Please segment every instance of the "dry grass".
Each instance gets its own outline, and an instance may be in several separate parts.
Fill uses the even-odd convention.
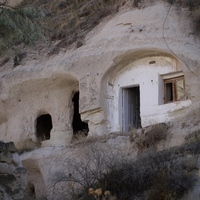
[[[102,188],[99,188],[95,190],[93,188],[89,188],[88,192],[89,196],[91,196],[96,200],[117,200],[116,196],[111,195],[110,191],[108,190],[107,190],[103,192]]]
[[[129,132],[114,132],[109,134],[99,135],[89,136],[91,135],[87,136],[86,137],[85,133],[80,131],[80,134],[74,135],[72,139],[72,144],[74,145],[78,145],[82,144],[81,145],[93,143],[98,142],[103,142],[103,143],[110,139],[112,139],[116,138],[120,136],[125,136],[130,137],[131,133]]]
[[[150,152],[141,155],[135,160],[131,159],[125,154],[119,154],[103,148],[90,148],[76,160],[77,159],[67,159],[61,163],[66,163],[67,173],[59,175],[55,174],[54,194],[60,194],[55,186],[61,181],[72,185],[71,191],[72,199],[77,200],[101,200],[105,199],[110,200],[116,199],[123,200],[139,199],[152,200],[181,199],[187,192],[193,188],[198,177],[197,173],[198,167],[197,163],[199,151],[199,144],[184,145],[159,152]],[[198,146],[198,151],[192,151]]]
[[[185,137],[185,141],[188,143],[191,143],[200,141],[200,130],[196,130],[198,131],[193,131],[195,132],[191,133]]]
[[[27,6],[31,5],[33,9],[38,7],[44,17],[45,18],[38,20],[44,30],[46,40],[41,42],[43,46],[39,48],[44,48],[45,44],[48,51],[48,55],[56,54],[59,53],[60,49],[64,49],[72,44],[77,48],[81,47],[84,43],[84,39],[87,33],[100,23],[103,18],[109,15],[113,15],[119,11],[124,4],[128,5],[130,7],[134,7],[138,9],[149,6],[161,0],[50,0],[52,1],[44,0],[24,0],[20,6]],[[162,0],[165,2],[170,3],[176,5],[189,8],[192,12],[199,9],[195,9],[200,7],[200,0]],[[199,12],[197,12],[196,17],[193,17],[194,26],[193,28],[196,34],[199,35],[199,31],[200,21]],[[21,48],[19,45],[15,48]],[[6,64],[4,63],[0,64],[0,66]],[[25,34],[26,36],[31,34]],[[49,44],[53,44],[52,46]]]
[[[165,140],[167,136],[168,128],[167,124],[163,123],[159,123],[161,124],[157,124],[141,129],[133,129],[131,132],[130,140],[135,144],[138,149],[138,150],[143,152],[146,149],[152,148],[154,149],[158,143]]]
[[[2,61],[1,59],[0,66],[1,67],[2,67],[11,59],[9,57],[5,57],[5,59],[4,57]]]
[[[41,9],[45,10],[47,13],[47,17],[39,22],[44,27],[46,36],[52,41],[59,41],[56,46],[49,54],[53,54],[58,53],[60,48],[63,48],[72,44],[72,43],[76,43],[77,48],[83,45],[83,40],[86,34],[96,26],[101,20],[103,18],[108,15],[114,14],[118,11],[118,7],[123,4],[123,0],[62,0],[54,0],[50,1],[42,0],[24,0],[23,5],[28,5],[30,4]]]
[[[50,0],[52,1],[44,0],[24,0],[21,6],[27,5],[31,5],[44,11],[46,17],[39,21],[44,30],[47,40],[54,43],[55,45],[49,49],[48,55],[57,54],[62,49],[64,49],[72,44],[77,48],[81,47],[84,43],[84,39],[87,33],[100,23],[103,18],[109,15],[113,15],[118,12],[121,7],[128,2],[129,7],[131,6],[139,9],[151,5],[160,0]],[[191,9],[198,7],[200,4],[200,0],[186,0],[182,1],[178,0],[170,1],[172,0],[162,0],[165,2],[181,6],[188,7]],[[199,18],[195,20],[195,29],[198,29],[199,25]]]

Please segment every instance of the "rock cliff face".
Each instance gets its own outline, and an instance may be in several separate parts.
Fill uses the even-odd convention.
[[[0,142],[0,199],[5,200],[23,200],[24,198],[26,186],[27,186],[26,175],[27,170],[23,167],[19,155],[15,146],[13,142],[6,143]]]
[[[139,128],[159,123],[176,121],[170,125],[172,134],[167,136],[166,143],[162,145],[162,149],[183,143],[186,135],[199,129],[199,112],[200,104],[199,82],[200,72],[199,67],[200,39],[194,28],[197,18],[191,14],[188,9],[174,6],[159,1],[141,9],[123,8],[115,16],[111,16],[104,20],[85,37],[84,45],[79,48],[72,48],[53,56],[42,55],[38,56],[33,55],[24,60],[21,64],[14,68],[9,62],[0,69],[0,133],[0,140],[6,142],[13,141],[18,149],[24,151],[33,150],[22,155],[23,164],[28,170],[28,176],[29,188],[36,199],[48,196],[49,199],[56,199],[50,188],[54,174],[65,171],[68,167],[61,164],[58,166],[55,159],[65,157],[77,157],[84,150],[83,145],[72,147],[71,144],[76,136],[75,131],[84,132],[83,137],[87,136],[88,140],[96,138],[102,138],[106,148],[118,147],[119,152],[133,147],[128,137],[123,135],[131,128]],[[12,181],[18,184],[18,176],[13,174],[15,167],[9,159],[7,165],[3,159],[2,168]],[[121,136],[107,141],[116,132],[122,132]],[[82,120],[80,127],[74,122]],[[2,149],[10,145],[2,143]],[[17,184],[18,191],[23,191]],[[12,195],[15,189],[10,188]],[[81,125],[84,121],[86,129]],[[12,155],[12,151],[5,151]],[[77,110],[80,112],[74,117]],[[2,187],[2,191],[7,190]]]
[[[73,120],[80,120],[73,118],[75,109],[79,109],[81,120],[88,124],[89,130],[88,136],[107,134],[111,132],[123,131],[137,124],[128,122],[129,117],[125,115],[125,109],[129,109],[128,97],[135,89],[139,104],[134,103],[135,111],[131,114],[133,118],[135,112],[140,125],[144,127],[151,124],[165,122],[179,117],[191,110],[195,110],[199,100],[198,85],[199,81],[199,39],[194,29],[194,20],[187,9],[174,7],[162,2],[140,9],[124,9],[112,18],[108,18],[86,36],[85,44],[77,49],[71,49],[56,56],[35,58],[30,58],[13,69],[9,63],[1,68],[0,95],[0,129],[3,133],[0,138],[6,141],[14,141],[17,147],[21,149],[34,148],[40,146],[63,145],[69,144],[73,135],[73,131],[80,127],[73,127]],[[172,87],[172,82],[168,84],[164,81],[177,77],[182,76],[183,80],[181,88],[183,92],[181,101],[177,100],[177,94]],[[79,91],[79,107],[74,109],[75,104],[72,100]],[[165,103],[166,92],[167,90],[170,103]],[[42,128],[45,123],[49,124],[49,131]]]

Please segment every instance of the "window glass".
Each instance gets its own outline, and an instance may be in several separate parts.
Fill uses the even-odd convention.
[[[184,88],[184,80],[182,79],[178,79],[176,82],[176,87],[177,97],[177,101],[184,100],[185,95]]]
[[[166,83],[166,101],[168,102],[173,101],[173,84],[171,83]]]
[[[176,78],[168,79],[164,80],[165,84],[165,95],[164,100],[165,98],[165,103],[169,103],[175,101],[180,101],[185,99],[185,91],[184,82],[184,78],[182,75],[180,78],[180,76]]]

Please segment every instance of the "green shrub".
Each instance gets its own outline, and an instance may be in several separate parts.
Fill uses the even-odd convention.
[[[44,38],[43,32],[40,26],[39,27],[38,19],[44,17],[45,13],[41,10],[34,8],[36,7],[30,6],[15,8],[13,8],[9,6],[5,3],[0,4],[0,37],[0,53],[5,50],[15,45],[17,45],[23,43],[29,45],[33,44],[39,39]]]

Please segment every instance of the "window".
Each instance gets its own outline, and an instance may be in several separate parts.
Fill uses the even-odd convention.
[[[185,99],[185,91],[184,76],[180,76],[178,77],[166,79],[164,79],[164,90],[165,88],[164,101],[166,103],[168,103],[176,101],[180,101]]]

